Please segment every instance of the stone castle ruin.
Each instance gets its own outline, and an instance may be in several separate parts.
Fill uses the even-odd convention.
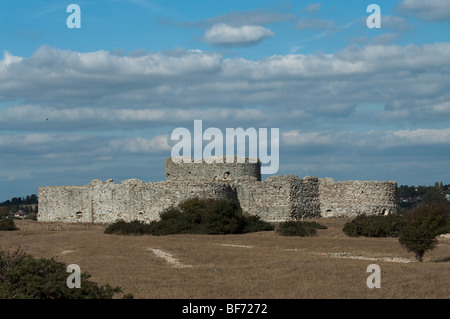
[[[38,221],[98,223],[111,223],[121,219],[128,221],[136,220],[147,222],[159,219],[159,214],[171,206],[175,206],[184,200],[194,197],[213,199],[237,199],[243,210],[249,214],[258,215],[265,221],[275,221],[298,220],[325,217],[356,216],[360,214],[375,215],[397,213],[397,183],[393,181],[348,181],[336,182],[332,179],[307,176],[302,179],[294,175],[272,176],[261,182],[261,161],[254,159],[234,157],[234,163],[228,163],[223,158],[223,163],[195,162],[175,162],[169,157],[165,162],[166,181],[145,183],[138,179],[127,179],[116,185],[112,180],[92,180],[89,185],[79,186],[52,186],[39,188],[39,208]]]

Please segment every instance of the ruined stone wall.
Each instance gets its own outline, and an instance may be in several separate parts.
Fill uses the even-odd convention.
[[[174,163],[171,157],[165,160],[165,172],[167,181],[197,181],[232,180],[247,176],[254,177],[258,180],[261,180],[261,161],[254,159],[254,163],[248,158],[242,158],[234,157],[234,163],[227,163],[225,157],[222,157],[222,163],[208,163],[205,161],[217,159],[219,158],[214,157],[205,159],[204,158],[202,163],[194,163],[191,158],[189,163]],[[182,157],[177,159],[181,161]],[[239,162],[240,159],[244,162]]]
[[[291,215],[291,204],[290,195],[291,191],[289,182],[270,177],[266,181],[262,182],[253,180],[242,180],[240,179],[235,182],[237,194],[237,196],[243,211],[253,215],[259,215],[263,220],[270,221],[280,221],[289,219]]]
[[[135,188],[131,196],[133,203],[134,219],[132,215],[130,220],[135,219],[147,222],[154,220],[159,220],[159,214],[166,209],[172,206],[176,206],[183,201],[190,198],[196,197],[204,199],[237,199],[235,189],[230,183],[224,182],[158,182],[156,183],[147,183],[140,187]]]
[[[105,183],[97,180],[93,181],[88,185],[82,186],[39,187],[39,208],[38,221],[110,223],[120,219],[127,221],[136,220],[147,222],[159,219],[159,214],[167,208],[178,205],[182,201],[193,197],[217,199],[237,198],[234,186],[228,182],[199,182],[195,183],[179,182],[167,182],[145,183],[136,179],[123,181],[119,184],[115,184],[110,180]]]
[[[88,213],[90,210],[90,195],[87,186],[65,186],[57,187],[54,186],[50,187],[39,187],[39,207],[38,220],[43,221],[79,222],[91,222],[91,218]]]
[[[313,177],[307,177],[303,180],[294,175],[288,175],[284,176],[272,176],[262,182],[253,181],[248,179],[244,180],[239,179],[235,182],[238,199],[243,210],[253,215],[259,215],[263,220],[270,221],[281,221],[312,218],[320,216],[320,208],[318,194],[318,179]]]
[[[148,222],[159,219],[159,214],[170,206],[177,206],[181,201],[194,197],[216,199],[238,199],[242,209],[250,214],[259,215],[263,220],[273,221],[297,220],[321,217],[344,216],[356,216],[363,213],[371,214],[397,213],[397,182],[355,181],[336,182],[329,178],[322,179],[308,176],[302,179],[294,175],[272,176],[261,183],[261,161],[254,163],[247,158],[240,164],[236,156],[235,163],[220,163],[207,164],[207,159],[200,163],[174,163],[171,158],[166,160],[166,173],[167,181],[150,183],[145,183],[137,179],[129,179],[116,184],[111,180],[104,182],[94,179],[89,185],[81,186],[39,187],[39,208],[38,221],[110,223],[122,219],[126,221],[137,220]]]
[[[397,183],[392,181],[348,181],[336,182],[330,178],[319,179],[319,197],[322,217],[347,216],[356,216],[362,214],[373,215],[377,215],[393,213],[397,213]]]

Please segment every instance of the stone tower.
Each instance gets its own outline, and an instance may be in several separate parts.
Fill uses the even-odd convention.
[[[226,157],[213,157],[202,159],[202,162],[198,163],[189,158],[178,157],[180,158],[168,158],[165,162],[165,173],[167,181],[232,181],[241,178],[251,178],[261,182],[261,162],[257,159],[236,157],[232,157],[233,161],[226,161]]]

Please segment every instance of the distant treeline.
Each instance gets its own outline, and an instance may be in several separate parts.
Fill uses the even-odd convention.
[[[14,197],[10,199],[12,200],[7,200],[3,202],[0,202],[0,206],[5,206],[9,207],[14,206],[18,206],[29,205],[38,204],[38,196],[35,194],[31,194],[33,195],[28,195],[25,197]]]
[[[444,185],[443,185],[442,181],[440,182],[435,182],[434,186],[414,186],[402,185],[398,187],[398,194],[400,198],[410,198],[421,197],[425,195],[428,191],[436,190],[436,189],[442,192],[447,194],[450,193],[450,184]]]

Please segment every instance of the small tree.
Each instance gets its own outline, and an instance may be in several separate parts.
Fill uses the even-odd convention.
[[[399,243],[408,250],[414,252],[415,256],[418,261],[423,261],[423,256],[426,251],[431,250],[435,247],[438,241],[436,237],[443,232],[446,231],[446,226],[450,213],[450,209],[446,205],[439,203],[430,204],[422,206],[410,212],[407,217],[406,224],[401,231],[399,235]]]

